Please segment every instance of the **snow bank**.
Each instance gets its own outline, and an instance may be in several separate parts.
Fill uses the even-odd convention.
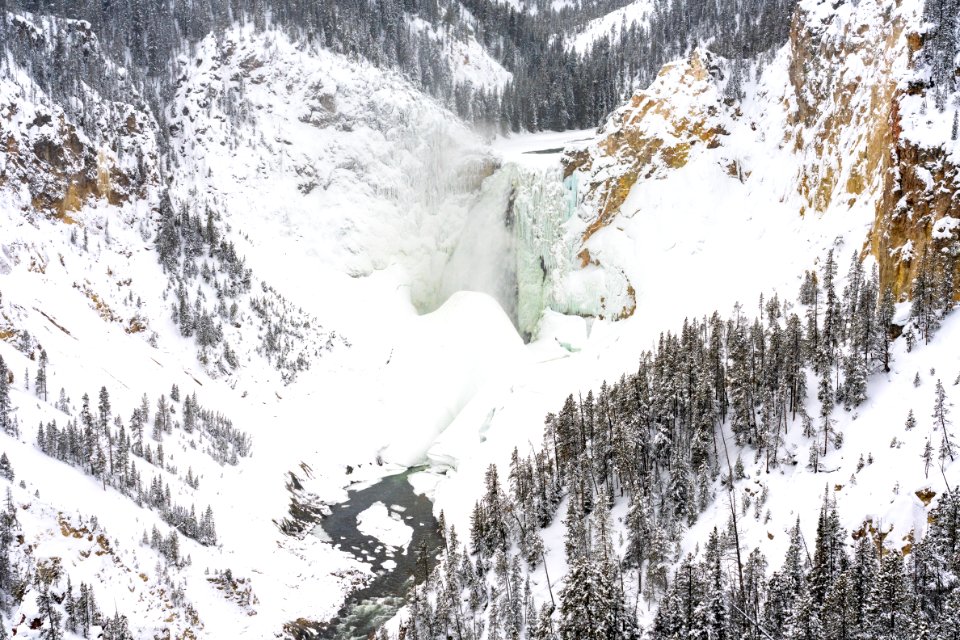
[[[380,381],[385,395],[384,406],[393,436],[383,455],[386,460],[412,465],[422,461],[429,446],[453,421],[457,415],[485,383],[506,374],[524,358],[523,342],[499,304],[487,294],[460,292],[455,294],[437,311],[418,318],[407,325],[408,334],[396,348]]]

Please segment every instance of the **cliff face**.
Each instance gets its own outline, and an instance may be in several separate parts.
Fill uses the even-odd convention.
[[[895,136],[889,155],[891,168],[885,175],[884,189],[877,203],[875,220],[870,236],[870,248],[880,264],[881,279],[901,297],[908,296],[924,254],[938,257],[933,262],[935,272],[952,268],[954,275],[954,299],[960,299],[960,283],[956,277],[960,269],[960,145],[951,129],[951,122],[960,106],[960,92],[946,98],[943,112],[937,108],[934,95],[937,90],[929,81],[923,62],[924,37],[914,32],[907,39],[906,51],[913,71],[898,84],[895,107],[891,114],[889,127]],[[960,67],[953,72],[960,75]]]
[[[890,286],[899,297],[907,296],[924,250],[948,256],[955,270],[960,249],[960,145],[950,139],[950,122],[959,100],[948,96],[946,112],[936,110],[928,75],[920,58],[923,45],[922,3],[917,0],[868,0],[835,3],[801,0],[794,15],[788,43],[765,65],[749,63],[743,94],[727,90],[734,64],[697,51],[685,60],[666,66],[649,89],[639,92],[611,116],[590,145],[567,152],[564,173],[580,180],[580,215],[584,222],[582,266],[599,263],[590,243],[594,233],[649,208],[642,196],[627,197],[650,191],[637,185],[659,180],[687,183],[682,168],[696,160],[718,165],[747,186],[737,210],[746,212],[784,205],[815,227],[822,218],[825,235],[841,216],[857,222],[840,223],[869,229],[853,241],[876,259],[882,286]],[[706,183],[676,187],[711,188]],[[762,194],[763,187],[778,184]]]
[[[64,218],[77,211],[90,199],[101,199],[113,205],[123,204],[133,196],[144,197],[146,177],[121,167],[111,147],[99,147],[68,121],[62,110],[54,107],[29,108],[15,98],[7,102],[0,102],[0,136],[7,156],[5,165],[0,172],[0,186],[20,183],[26,188],[31,206],[38,211]],[[139,127],[138,116],[131,110],[128,119],[118,127],[118,136],[134,135]],[[136,164],[142,166],[142,158]]]
[[[814,2],[800,3],[791,32],[790,80],[796,102],[789,118],[794,127],[791,141],[800,160],[797,187],[803,199],[803,211],[822,213],[861,201],[874,202],[875,218],[865,243],[865,251],[872,253],[878,264],[882,286],[890,286],[898,297],[908,296],[924,251],[952,255],[951,268],[956,269],[958,230],[953,220],[960,216],[958,171],[945,121],[951,114],[937,114],[923,70],[920,8],[917,3],[903,2],[861,2],[856,6],[844,4],[831,12]]]
[[[790,55],[789,76],[792,103],[788,118],[790,143],[798,158],[797,188],[802,200],[801,214],[809,211],[824,213],[832,207],[852,206],[856,199],[875,197],[884,187],[884,177],[892,166],[891,149],[898,135],[891,123],[897,104],[897,85],[907,66],[904,32],[907,19],[902,12],[894,11],[893,3],[866,1],[858,4],[846,3],[834,9],[816,2],[802,2],[795,13],[789,40]]]
[[[155,120],[143,108],[110,99],[77,78],[77,84],[87,97],[85,105],[61,103],[31,79],[35,71],[11,65],[0,78],[0,185],[19,195],[20,207],[67,219],[91,199],[118,205],[133,199],[146,197],[149,186],[159,184]],[[125,73],[104,58],[96,39],[85,22],[45,19],[45,23],[37,24],[21,16],[7,16],[14,45],[30,49],[39,56],[67,49],[98,59],[97,63],[117,74]]]
[[[924,253],[942,257],[933,268],[935,272],[945,268],[954,269],[954,298],[960,300],[960,217],[960,171],[942,147],[925,147],[901,138],[894,148],[894,170],[890,172],[887,187],[877,205],[876,220],[870,235],[870,249],[878,260],[882,282],[890,286],[899,297],[909,296],[912,283],[917,274]]]
[[[583,202],[596,213],[583,234],[585,244],[596,231],[612,222],[633,187],[640,180],[656,179],[686,165],[691,155],[703,148],[713,149],[720,145],[720,137],[727,134],[720,115],[725,108],[714,79],[721,74],[715,60],[707,51],[695,50],[687,59],[666,65],[648,89],[638,92],[623,106],[612,114],[600,131],[600,138],[593,147],[568,151],[564,159],[565,178],[578,171],[581,175]],[[589,261],[589,251],[584,247],[584,267]]]
[[[577,313],[618,320],[631,317],[637,308],[637,290],[629,275],[631,259],[620,250],[595,238],[600,231],[612,225],[614,234],[624,231],[617,221],[625,210],[624,204],[636,185],[644,182],[669,179],[695,159],[721,147],[733,115],[721,92],[722,63],[708,52],[697,49],[684,59],[665,66],[650,87],[637,93],[624,105],[612,114],[593,141],[586,146],[568,150],[563,157],[564,178],[577,194],[578,238],[572,239],[579,268],[604,288],[598,292],[598,305],[577,305]],[[736,177],[740,168],[736,162],[723,170]],[[596,272],[605,274],[599,280]],[[624,215],[633,216],[632,209]]]

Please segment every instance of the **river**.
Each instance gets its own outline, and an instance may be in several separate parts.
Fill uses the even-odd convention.
[[[415,581],[420,582],[434,567],[444,543],[429,499],[414,490],[407,477],[423,468],[414,468],[401,473],[388,476],[365,488],[349,491],[347,501],[329,506],[331,513],[320,520],[318,525],[335,546],[370,564],[375,576],[367,585],[351,593],[335,618],[323,623],[312,622],[288,626],[288,631],[297,639],[319,638],[334,640],[367,640],[405,604],[405,598]],[[357,516],[378,502],[385,505],[413,530],[412,541],[404,550],[392,553],[385,543],[358,530]]]

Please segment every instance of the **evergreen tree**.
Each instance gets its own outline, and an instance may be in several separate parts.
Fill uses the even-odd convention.
[[[821,409],[820,413],[822,440],[822,456],[827,454],[830,438],[833,433],[833,426],[834,422],[831,416],[834,406],[834,394],[831,370],[828,368],[822,370],[818,390],[818,398],[821,402]],[[814,465],[814,471],[818,467]]]
[[[941,434],[941,438],[940,455],[941,459],[948,457],[953,461],[954,457],[952,436],[949,431],[949,426],[951,423],[948,417],[949,413],[949,404],[946,399],[945,390],[943,386],[942,381],[938,379],[935,392],[935,403],[932,417],[933,417],[935,429],[939,430]]]
[[[14,480],[14,472],[11,464],[5,452],[0,455],[0,476],[11,482]]]
[[[761,626],[762,615],[767,603],[766,573],[767,567],[767,561],[759,549],[754,549],[748,557],[743,569],[744,581],[744,587],[741,599],[745,632],[742,636],[748,640],[758,640],[765,637],[766,630]]]
[[[939,326],[937,301],[938,293],[935,285],[932,262],[926,246],[917,270],[917,274],[913,282],[911,294],[912,301],[911,306],[911,319],[918,330],[925,343],[929,343],[931,337]]]
[[[858,631],[855,620],[856,616],[849,575],[845,572],[839,575],[826,592],[824,602],[820,614],[824,640],[852,640]]]
[[[723,640],[729,637],[729,617],[725,600],[719,534],[715,527],[709,537],[706,548],[704,572],[706,576],[704,611],[707,636],[714,640]]]
[[[9,372],[1,355],[0,357],[0,429],[9,434],[13,433],[12,406],[9,393]]]
[[[36,395],[46,401],[48,396],[47,385],[47,370],[46,372],[48,361],[46,350],[41,350],[39,360],[34,387]]]
[[[946,316],[954,307],[956,257],[946,250],[939,253],[939,263],[934,281],[935,293],[936,298],[935,303],[937,312],[942,316]]]
[[[873,588],[878,568],[878,558],[877,549],[872,540],[864,534],[857,541],[849,574],[849,592],[850,606],[853,612],[853,618],[856,628],[862,630],[864,627],[869,596]]]
[[[629,566],[641,567],[646,554],[646,550],[650,542],[651,531],[650,512],[650,505],[638,494],[631,496],[630,507],[626,522],[628,534],[628,543],[625,558]]]
[[[694,561],[693,557],[688,555],[677,568],[673,583],[661,601],[653,624],[652,637],[657,640],[694,637],[699,633],[705,632],[707,625],[704,614],[704,587],[706,582],[699,567]]]
[[[814,549],[813,563],[809,577],[809,588],[813,602],[816,606],[822,606],[826,595],[836,579],[846,568],[848,562],[844,546],[844,533],[840,526],[835,502],[830,500],[829,491],[825,490],[823,503],[818,521],[817,537]]]
[[[111,406],[109,398],[109,394],[105,386],[102,386],[99,393],[98,412],[98,432],[101,437],[106,437],[108,433],[108,427],[111,415]]]
[[[568,505],[565,523],[565,530],[564,547],[568,566],[572,566],[576,561],[586,555],[589,549],[587,538],[585,515],[582,510],[580,502],[572,495]]]
[[[555,640],[556,636],[552,616],[554,608],[545,602],[541,607],[535,626],[530,637],[534,640]]]
[[[212,507],[208,505],[200,524],[200,528],[198,540],[201,544],[208,546],[216,545],[217,541],[216,531]]]
[[[832,367],[836,359],[836,351],[841,338],[841,313],[835,285],[837,267],[834,257],[833,248],[828,251],[823,270],[824,306],[824,314],[821,332],[821,350],[818,357],[818,363],[821,374]]]
[[[960,640],[960,588],[955,587],[947,597],[941,616],[936,625],[936,629],[934,637],[940,640]]]
[[[809,591],[803,591],[800,596],[787,623],[785,636],[785,640],[820,640],[823,635],[823,630],[818,606],[814,603],[812,595]]]
[[[483,546],[488,557],[492,557],[497,550],[506,550],[508,546],[508,529],[506,521],[506,498],[500,483],[496,465],[490,464],[485,475],[486,492],[484,497],[485,535]]]
[[[63,637],[62,620],[62,615],[57,607],[53,597],[50,592],[48,587],[44,585],[37,597],[38,613],[42,622],[40,630],[40,636],[41,640],[61,640]]]
[[[912,411],[912,407],[908,412],[907,418],[905,422],[905,430],[910,431],[914,429],[917,425],[913,410]]]
[[[865,630],[869,637],[879,640],[898,640],[904,637],[909,628],[909,614],[908,597],[903,572],[903,559],[897,551],[888,551],[881,561],[875,584],[869,595],[866,609]]]
[[[800,522],[799,517],[790,531],[790,541],[782,569],[771,576],[769,585],[767,605],[764,609],[764,627],[775,636],[785,636],[790,630],[796,608],[801,599],[806,597],[807,589],[806,573],[804,567],[803,541],[800,531]]]
[[[129,624],[126,616],[115,613],[114,616],[105,620],[103,626],[103,640],[134,640],[134,637],[129,628]]]
[[[130,421],[130,431],[132,443],[131,449],[134,455],[139,456],[143,456],[143,432],[144,418],[139,407],[134,409]]]
[[[69,575],[68,577],[67,587],[63,597],[63,604],[66,615],[65,625],[64,626],[65,630],[71,633],[77,633],[78,629],[77,614],[77,603],[73,591],[72,581]]]
[[[895,303],[893,293],[891,288],[887,285],[884,289],[879,302],[876,315],[875,349],[886,373],[890,371],[890,328],[892,324],[895,313]]]
[[[843,394],[844,406],[848,409],[858,407],[866,400],[867,394],[866,380],[867,376],[867,366],[861,352],[855,349],[850,352],[844,359],[844,385]]]

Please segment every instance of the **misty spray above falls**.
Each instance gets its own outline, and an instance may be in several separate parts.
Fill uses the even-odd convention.
[[[438,286],[438,304],[458,291],[467,290],[485,293],[497,300],[516,327],[520,329],[517,318],[518,298],[516,264],[517,246],[512,213],[514,185],[513,172],[510,168],[501,168],[483,183],[474,202],[470,208],[460,237],[443,269]]]
[[[617,319],[621,309],[633,308],[634,302],[628,280],[617,266],[604,265],[594,258],[586,262],[582,259],[587,221],[578,213],[581,206],[578,173],[564,177],[560,168],[541,169],[508,163],[498,168],[472,195],[462,227],[434,285],[422,281],[411,288],[415,292],[427,292],[428,296],[414,298],[414,304],[423,312],[434,311],[455,292],[465,290],[485,293],[496,299],[525,340],[536,338],[543,312],[549,310],[568,315]],[[591,247],[590,251],[603,255],[603,247]]]
[[[566,279],[577,265],[575,235],[568,233],[565,224],[574,215],[576,204],[576,182],[562,180],[558,171],[531,170],[510,163],[502,166],[482,184],[469,208],[462,231],[442,271],[434,300],[419,306],[424,310],[433,310],[458,291],[466,290],[485,293],[497,300],[525,340],[535,336],[542,312],[548,308],[567,313],[589,313],[590,305],[558,295],[558,284]]]

